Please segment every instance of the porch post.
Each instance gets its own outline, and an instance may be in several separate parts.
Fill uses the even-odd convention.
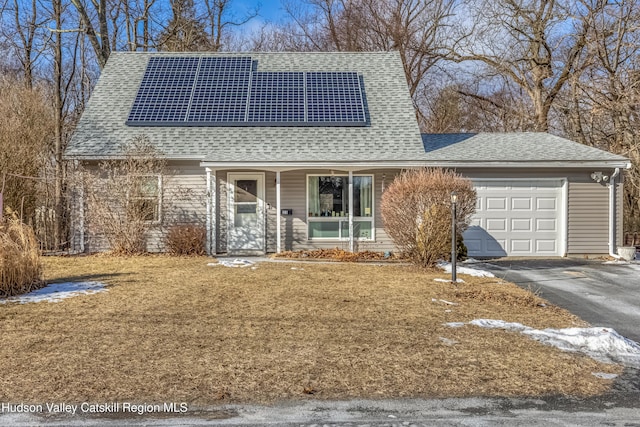
[[[278,170],[276,173],[276,225],[277,232],[276,235],[276,253],[281,253],[281,172]]]
[[[206,169],[205,167],[206,173],[206,235],[206,251],[207,255],[211,255],[211,237],[212,221],[211,217],[212,212],[211,181],[211,170],[208,166]]]
[[[349,248],[350,252],[354,252],[354,241],[353,206],[353,172],[349,169],[348,182],[348,195],[349,201],[348,205],[349,213]]]
[[[211,184],[210,199],[211,208],[210,215],[211,220],[210,222],[211,226],[210,235],[210,243],[211,247],[210,251],[212,256],[215,256],[217,252],[217,208],[216,201],[217,183],[216,170],[211,170],[211,179],[210,186]]]

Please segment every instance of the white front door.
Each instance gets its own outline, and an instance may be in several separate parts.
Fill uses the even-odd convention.
[[[265,254],[265,223],[264,200],[264,173],[228,173],[228,204],[229,208],[228,223],[228,245],[227,249],[230,254]]]

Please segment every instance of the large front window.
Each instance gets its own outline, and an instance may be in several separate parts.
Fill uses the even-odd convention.
[[[349,239],[349,194],[348,175],[325,176],[309,175],[308,180],[308,235],[310,239]],[[373,239],[373,177],[369,175],[353,176],[353,215],[354,235],[355,239],[369,240]]]

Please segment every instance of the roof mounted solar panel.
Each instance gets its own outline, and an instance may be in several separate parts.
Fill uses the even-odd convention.
[[[359,74],[353,72],[303,72],[257,71],[257,62],[250,57],[225,56],[177,57],[158,56],[150,58],[127,121],[129,126],[366,126],[366,119],[364,97]]]
[[[194,87],[193,94],[186,122],[195,123],[227,123],[244,122],[246,113],[249,87],[252,65],[252,60],[248,57],[204,57],[201,61]]]
[[[152,57],[150,59],[132,108],[129,115],[128,122],[154,122],[164,124],[183,122],[187,114],[189,101],[195,79],[195,75],[199,62],[199,58],[185,57],[178,57],[162,58]]]
[[[253,75],[247,117],[247,122],[253,124],[261,123],[265,125],[271,125],[285,123],[303,123],[305,119],[305,99],[304,72],[255,72]]]
[[[307,121],[313,124],[334,123],[358,125],[366,123],[366,118],[362,92],[358,74],[354,72],[307,72],[306,77],[306,97],[308,113]]]

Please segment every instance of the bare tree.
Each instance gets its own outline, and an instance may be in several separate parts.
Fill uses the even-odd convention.
[[[585,144],[598,147],[630,158],[634,167],[626,173],[625,188],[625,228],[629,230],[640,231],[640,139],[638,135],[640,131],[640,119],[637,108],[640,102],[640,17],[640,3],[634,0],[616,0],[603,5],[595,16],[589,29],[587,49],[589,61],[583,73],[573,76],[568,89],[564,92],[559,110],[559,122],[565,132],[571,137]]]
[[[596,2],[595,9],[586,4],[559,0],[473,0],[468,12],[472,18],[470,26],[450,51],[449,57],[456,62],[474,62],[478,65],[477,72],[497,76],[496,81],[504,78],[526,94],[533,114],[531,130],[548,131],[550,111],[559,94],[574,73],[579,72],[584,66],[584,52],[591,23],[601,2]],[[477,93],[478,99],[484,95]]]
[[[34,75],[36,64],[43,53],[49,35],[45,27],[48,19],[37,0],[26,1],[12,0],[5,5],[1,10],[3,18],[0,22],[4,25],[0,26],[0,34],[14,56],[20,64],[24,77],[23,81],[26,87],[32,89],[34,82]]]
[[[110,54],[111,50],[109,35],[110,35],[107,9],[108,5],[107,0],[91,0],[90,4],[84,0],[70,0],[79,15],[81,26],[80,28],[84,31],[91,44],[98,63],[101,69],[105,66]],[[90,13],[95,13],[95,19],[92,19]]]

